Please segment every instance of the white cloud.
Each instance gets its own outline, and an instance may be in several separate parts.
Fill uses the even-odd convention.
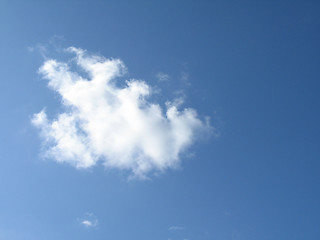
[[[156,75],[156,77],[160,82],[163,81],[168,81],[169,79],[169,75],[162,72],[158,72]]]
[[[84,220],[80,223],[87,227],[92,227],[96,226],[97,223],[95,222],[93,222],[89,220]]]
[[[196,111],[190,108],[179,110],[177,106],[181,104],[181,99],[168,102],[165,112],[159,104],[151,103],[148,99],[152,92],[146,82],[133,79],[127,81],[125,87],[118,87],[115,80],[125,73],[126,69],[122,61],[118,59],[107,59],[103,57],[89,54],[82,49],[71,47],[66,50],[77,56],[69,62],[61,62],[52,59],[45,61],[38,72],[48,81],[48,86],[60,95],[65,111],[60,114],[53,120],[49,120],[44,109],[32,117],[32,123],[39,128],[45,144],[45,156],[52,158],[59,162],[68,163],[78,168],[88,168],[96,165],[98,161],[102,161],[106,167],[111,168],[131,170],[134,176],[145,177],[147,173],[153,170],[162,171],[168,168],[176,168],[180,162],[180,156],[197,138],[200,134],[211,131],[208,121],[203,121],[198,118]],[[77,72],[71,69],[79,69]]]
[[[77,219],[80,223],[82,225],[86,227],[96,227],[98,224],[98,220],[94,217],[93,213],[87,213],[82,217]]]
[[[180,226],[172,226],[168,228],[170,229],[168,230],[175,230],[173,231],[180,230],[184,230],[184,227]]]

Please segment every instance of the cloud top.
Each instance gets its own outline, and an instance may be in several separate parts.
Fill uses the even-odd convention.
[[[167,102],[165,111],[158,104],[147,101],[152,93],[151,88],[143,81],[133,79],[126,81],[126,86],[122,87],[117,86],[116,80],[127,71],[121,59],[107,59],[103,57],[90,54],[81,49],[72,47],[66,50],[76,55],[69,62],[60,62],[54,59],[46,60],[38,71],[48,82],[48,86],[60,95],[65,111],[59,114],[55,119],[49,120],[44,109],[32,117],[32,123],[39,128],[45,145],[45,156],[52,158],[59,162],[68,163],[78,168],[88,168],[96,165],[99,160],[108,168],[126,169],[132,171],[133,175],[143,177],[152,170],[160,171],[178,166],[180,161],[179,157],[196,139],[200,132],[209,132],[211,128],[208,123],[199,119],[195,110],[188,108],[179,111],[177,101]]]

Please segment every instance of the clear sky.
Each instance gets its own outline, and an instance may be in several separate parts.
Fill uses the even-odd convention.
[[[187,240],[197,240],[320,239],[320,140],[320,95],[320,3],[316,1],[195,1],[187,0],[141,1],[17,1],[1,0],[0,5],[0,70],[1,74],[0,103],[2,113],[0,122],[0,240]]]

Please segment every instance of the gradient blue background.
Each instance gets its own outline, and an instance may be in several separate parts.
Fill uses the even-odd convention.
[[[320,158],[319,136],[320,40],[320,3],[316,1],[188,1],[17,1],[1,0],[0,5],[0,70],[1,74],[0,103],[1,114],[0,125],[0,240],[49,240],[90,239],[141,240],[182,239],[199,240],[320,239]],[[50,56],[60,57],[52,50],[70,46],[80,47],[107,57],[120,57],[129,69],[127,76],[146,80],[150,85],[162,88],[162,94],[158,100],[172,99],[175,90],[184,89],[187,96],[185,106],[195,108],[202,117],[209,116],[220,135],[192,146],[193,158],[183,158],[181,170],[171,170],[148,181],[127,181],[128,173],[106,170],[100,166],[87,171],[79,171],[67,165],[61,165],[53,161],[44,161],[39,158],[41,143],[36,130],[30,124],[31,116],[46,106],[52,116],[59,111],[59,97],[46,87],[45,83],[36,72],[43,62],[41,54],[27,50],[41,43],[51,49]],[[99,222],[98,227],[86,228],[77,220],[88,212],[92,212]],[[158,83],[154,75],[160,71],[170,75],[170,82]],[[180,79],[183,72],[189,75],[189,85]],[[168,230],[172,226],[182,226],[183,230]]]

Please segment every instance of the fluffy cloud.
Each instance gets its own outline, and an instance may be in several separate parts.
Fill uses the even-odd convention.
[[[152,92],[150,87],[143,81],[133,79],[126,81],[126,86],[120,88],[116,81],[127,70],[120,59],[107,59],[103,57],[89,54],[82,49],[71,47],[66,50],[76,55],[71,61],[61,62],[52,59],[45,61],[38,72],[48,81],[48,86],[60,95],[65,111],[60,114],[53,120],[49,120],[44,109],[32,117],[32,123],[39,128],[45,145],[45,156],[52,158],[59,162],[66,162],[78,168],[88,168],[96,165],[99,160],[108,168],[126,169],[132,171],[133,175],[143,177],[152,170],[160,171],[178,166],[180,162],[179,156],[196,140],[200,133],[207,132],[211,129],[207,121],[203,121],[199,119],[195,110],[189,108],[178,110],[179,101],[167,102],[165,111],[157,104],[147,101]]]

